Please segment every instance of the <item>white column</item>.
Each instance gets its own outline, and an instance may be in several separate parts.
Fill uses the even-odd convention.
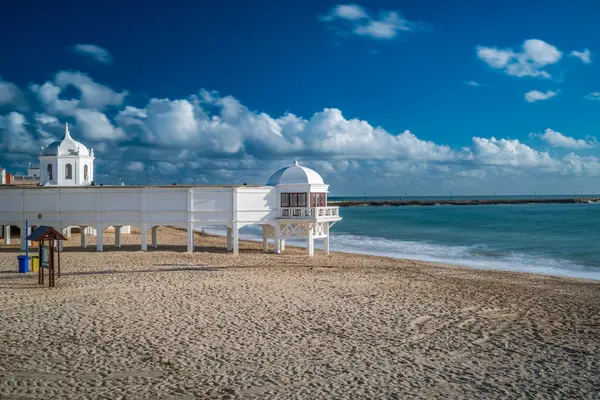
[[[58,242],[59,244],[58,246],[61,252],[63,251],[64,246],[64,242],[63,240],[59,240]]]
[[[102,224],[98,224],[96,230],[97,230],[96,235],[96,251],[98,252],[102,252],[103,250],[103,228]]]
[[[141,250],[143,251],[147,251],[147,225],[145,222],[141,224]]]
[[[11,225],[5,225],[4,227],[5,231],[4,233],[5,239],[5,243],[6,245],[10,245],[11,243]]]
[[[279,224],[277,223],[274,230],[275,231],[274,240],[274,250],[275,254],[280,254],[281,251],[280,246],[281,245],[280,236],[281,229]]]
[[[227,251],[232,251],[232,228],[228,227],[227,226],[227,231],[226,235],[227,239]]]
[[[329,247],[329,233],[324,239],[324,253],[325,255],[329,255],[330,252]]]
[[[313,258],[314,254],[314,240],[313,229],[312,224],[309,224],[308,231],[307,248],[308,256]]]
[[[264,252],[268,252],[269,250],[268,238],[264,232],[262,238],[263,250]]]
[[[239,224],[234,222],[233,225],[232,229],[233,253],[235,255],[239,254]]]
[[[85,226],[80,226],[81,238],[81,246],[82,248],[86,248],[87,246],[87,227]]]
[[[193,222],[188,222],[187,233],[187,251],[190,253],[194,252],[194,239],[195,241],[193,226]]]
[[[26,232],[25,225],[21,225],[20,228],[20,249],[24,251],[26,248]]]
[[[72,227],[70,226],[66,228],[66,234],[67,238],[71,238],[72,234]]]
[[[120,248],[121,248],[121,226],[116,226],[114,227],[115,231],[115,247]]]
[[[151,238],[152,242],[151,244],[152,248],[157,248],[158,244],[158,234],[157,229],[158,231],[158,226],[154,226],[152,227]]]
[[[280,239],[280,250],[282,253],[285,249],[285,239]]]

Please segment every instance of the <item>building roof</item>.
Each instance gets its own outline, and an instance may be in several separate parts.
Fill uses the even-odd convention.
[[[287,167],[281,169],[274,173],[268,180],[267,185],[272,186],[292,184],[324,184],[322,177],[315,171],[306,167],[300,166],[296,159],[293,164]]]
[[[92,155],[86,146],[72,138],[69,131],[68,124],[65,124],[65,134],[62,140],[53,142],[46,147],[42,147],[40,155],[43,156],[87,156]]]
[[[48,238],[63,240],[69,240],[55,229],[49,226],[39,226],[25,239],[31,241],[39,242],[43,239]]]

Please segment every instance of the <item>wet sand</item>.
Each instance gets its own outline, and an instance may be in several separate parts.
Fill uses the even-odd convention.
[[[205,399],[326,398],[368,399],[443,398],[447,399],[566,398],[600,398],[600,282],[517,273],[479,270],[412,261],[339,253],[307,259],[304,249],[287,248],[284,255],[262,254],[259,243],[241,242],[239,257],[226,253],[224,238],[196,235],[196,253],[185,254],[185,232],[163,227],[159,231],[159,248],[139,252],[140,234],[122,235],[123,249],[114,249],[112,233],[105,233],[105,253],[95,253],[94,237],[88,237],[89,249],[80,249],[76,234],[61,254],[63,275],[53,289],[37,286],[37,274],[16,274],[17,246],[0,246],[0,398],[29,399],[119,399],[201,398]]]

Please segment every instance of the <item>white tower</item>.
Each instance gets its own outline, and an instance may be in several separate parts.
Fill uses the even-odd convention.
[[[68,122],[65,126],[65,133],[63,139],[52,143],[45,148],[43,146],[39,154],[40,165],[40,185],[44,186],[48,185],[67,186],[81,186],[90,185],[94,178],[94,153],[93,149],[89,150],[81,143],[75,140],[70,136]]]
[[[306,239],[308,255],[314,256],[314,239],[324,239],[324,253],[329,254],[329,228],[341,220],[339,213],[339,207],[332,207],[327,205],[327,197],[329,185],[325,184],[321,176],[312,169],[300,166],[296,160],[292,165],[279,170],[272,175],[267,183],[268,186],[273,186],[277,188],[278,202],[278,214],[276,226],[263,225],[263,242],[265,250],[269,247],[267,242],[269,238],[274,240],[276,253],[283,251],[285,246],[285,239]]]

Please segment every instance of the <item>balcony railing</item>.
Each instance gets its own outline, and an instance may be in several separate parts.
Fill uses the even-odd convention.
[[[282,207],[279,214],[280,218],[298,218],[333,217],[339,217],[339,207],[316,207],[312,208],[304,207]]]

